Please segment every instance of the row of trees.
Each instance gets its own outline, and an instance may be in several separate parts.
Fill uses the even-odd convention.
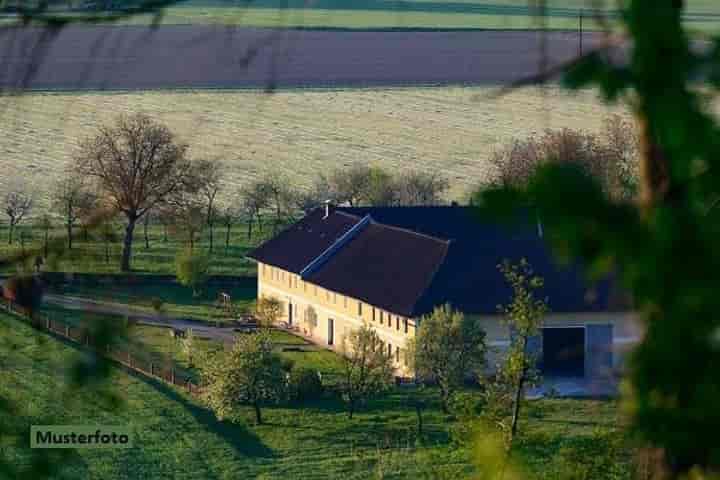
[[[168,127],[143,114],[119,117],[114,124],[100,127],[97,134],[82,141],[72,166],[52,188],[51,213],[40,215],[47,234],[54,217],[64,224],[67,235],[67,249],[73,249],[74,229],[79,226],[86,230],[104,225],[109,229],[115,217],[120,216],[125,222],[120,270],[130,270],[135,229],[141,221],[145,229],[146,245],[148,226],[153,218],[167,229],[181,230],[186,236],[188,245],[192,249],[199,231],[207,230],[210,252],[214,246],[214,232],[217,225],[224,225],[226,232],[225,242],[229,245],[231,228],[239,221],[247,222],[249,238],[254,227],[263,228],[262,218],[272,217],[274,228],[318,206],[325,200],[353,205],[424,205],[441,203],[449,183],[437,174],[417,171],[394,176],[380,168],[360,165],[336,169],[328,175],[319,175],[310,189],[302,189],[280,172],[269,172],[231,192],[226,180],[226,173],[218,161],[189,159],[187,145],[179,141]],[[32,213],[35,204],[32,192],[25,186],[19,184],[8,188],[3,198],[3,208],[9,222],[9,243],[13,243],[15,228]]]

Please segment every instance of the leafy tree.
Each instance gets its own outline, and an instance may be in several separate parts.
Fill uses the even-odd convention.
[[[170,195],[197,187],[193,177],[197,172],[192,168],[192,164],[186,157],[187,146],[177,141],[173,133],[165,126],[141,113],[130,116],[120,116],[112,126],[100,126],[98,134],[83,141],[75,160],[77,171],[96,181],[103,200],[126,216],[126,224],[121,263],[121,271],[129,271],[130,267],[134,232],[137,221],[152,209],[166,200]]]
[[[273,345],[268,330],[252,334],[238,335],[232,350],[215,354],[207,359],[202,368],[203,398],[219,419],[234,419],[237,414],[237,406],[245,404],[253,407],[257,424],[263,424],[261,406],[271,403],[276,403],[284,398],[286,391],[286,373],[282,366],[281,358],[273,350]]]
[[[435,308],[431,314],[424,316],[421,320],[415,337],[410,345],[412,363],[417,377],[437,382],[440,389],[443,412],[448,413],[449,402],[457,389],[470,374],[480,375],[485,364],[485,333],[478,322],[464,315],[447,304]]]
[[[385,391],[391,386],[393,378],[392,356],[387,351],[375,330],[364,325],[351,333],[343,340],[343,370],[340,382],[343,397],[348,406],[348,415],[351,420],[356,408],[368,399]]]
[[[3,198],[3,209],[9,220],[8,239],[8,244],[12,244],[14,231],[19,223],[31,213],[34,203],[33,196],[26,186],[22,185],[17,185],[8,189]]]
[[[39,228],[43,231],[43,257],[47,259],[49,255],[49,247],[50,243],[49,241],[50,231],[53,226],[53,220],[51,216],[47,214],[44,214],[39,217],[37,224]]]
[[[506,260],[498,267],[513,290],[511,303],[504,306],[498,306],[510,331],[511,344],[496,374],[497,380],[502,389],[511,394],[512,411],[509,432],[510,442],[516,436],[524,391],[526,387],[538,381],[539,374],[536,368],[537,355],[528,348],[530,339],[540,334],[544,317],[548,309],[546,300],[537,296],[543,285],[543,280],[533,272],[532,268],[524,258],[519,263],[514,264]]]
[[[269,296],[264,296],[257,300],[254,311],[255,315],[262,326],[269,327],[276,324],[283,312],[283,305],[281,301],[275,297]]]
[[[218,207],[218,220],[225,228],[225,247],[226,251],[229,249],[231,241],[231,229],[240,218],[242,214],[240,208],[239,209],[233,201],[222,202]]]
[[[191,288],[193,293],[193,297],[198,297],[201,293],[201,289],[207,280],[209,265],[209,260],[208,256],[201,253],[197,253],[188,248],[180,251],[176,257],[176,274],[178,282],[182,285]]]
[[[532,202],[542,212],[543,222],[553,234],[549,239],[562,259],[581,259],[592,279],[614,272],[620,283],[632,293],[633,304],[644,326],[644,337],[631,355],[625,401],[630,417],[629,428],[643,443],[664,450],[664,462],[670,479],[720,470],[720,410],[716,407],[720,396],[720,377],[717,373],[720,355],[716,340],[720,325],[720,297],[716,293],[720,280],[720,256],[717,248],[720,226],[714,207],[720,195],[720,129],[707,99],[720,88],[720,40],[712,39],[708,48],[690,48],[692,40],[683,28],[683,1],[633,0],[623,5],[620,17],[631,41],[626,63],[617,63],[609,48],[602,46],[567,66],[563,80],[570,89],[596,86],[608,102],[625,101],[636,122],[640,148],[637,202],[618,202],[608,197],[592,177],[568,166],[546,165],[538,170],[526,188],[497,189],[483,193],[475,202],[489,212],[508,212]],[[706,80],[705,88],[699,88],[698,80]]]
[[[289,397],[296,402],[302,402],[317,399],[322,395],[323,391],[322,381],[320,372],[316,369],[305,367],[296,367],[291,369],[288,380]]]
[[[194,365],[193,359],[193,355],[195,351],[195,336],[192,328],[188,328],[185,333],[185,337],[181,339],[182,350],[186,357],[188,362],[188,366],[192,368]]]

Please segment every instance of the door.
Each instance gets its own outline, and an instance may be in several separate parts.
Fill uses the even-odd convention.
[[[568,328],[543,328],[542,333],[542,373],[547,376],[556,377],[583,377],[585,373],[585,327],[570,327]]]
[[[334,319],[330,318],[328,320],[328,345],[333,345],[334,343]]]
[[[293,318],[294,314],[293,309],[293,304],[290,302],[288,305],[288,323],[291,327],[293,324]]]

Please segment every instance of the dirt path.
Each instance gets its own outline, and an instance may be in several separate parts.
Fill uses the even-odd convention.
[[[104,314],[126,316],[136,320],[140,324],[169,328],[184,329],[192,328],[194,334],[199,337],[230,344],[234,342],[235,331],[230,327],[215,327],[203,322],[164,315],[146,313],[130,307],[124,304],[91,300],[85,298],[63,295],[49,294],[44,296],[44,302],[67,309]]]

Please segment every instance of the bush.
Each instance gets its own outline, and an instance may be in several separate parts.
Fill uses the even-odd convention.
[[[164,304],[164,301],[159,297],[151,297],[150,302],[151,306],[156,313],[158,313],[162,312]]]
[[[323,393],[323,387],[320,372],[315,369],[303,367],[299,367],[292,370],[289,377],[289,393],[291,401],[301,402],[313,400],[320,398]]]
[[[10,277],[3,283],[2,293],[4,298],[10,301],[32,313],[39,308],[42,302],[44,287],[42,282],[38,277],[27,275]]]
[[[202,287],[207,280],[207,274],[209,267],[209,258],[203,254],[197,253],[190,249],[183,249],[178,254],[176,258],[176,276],[179,283],[184,286],[192,288],[194,298],[200,295]]]

